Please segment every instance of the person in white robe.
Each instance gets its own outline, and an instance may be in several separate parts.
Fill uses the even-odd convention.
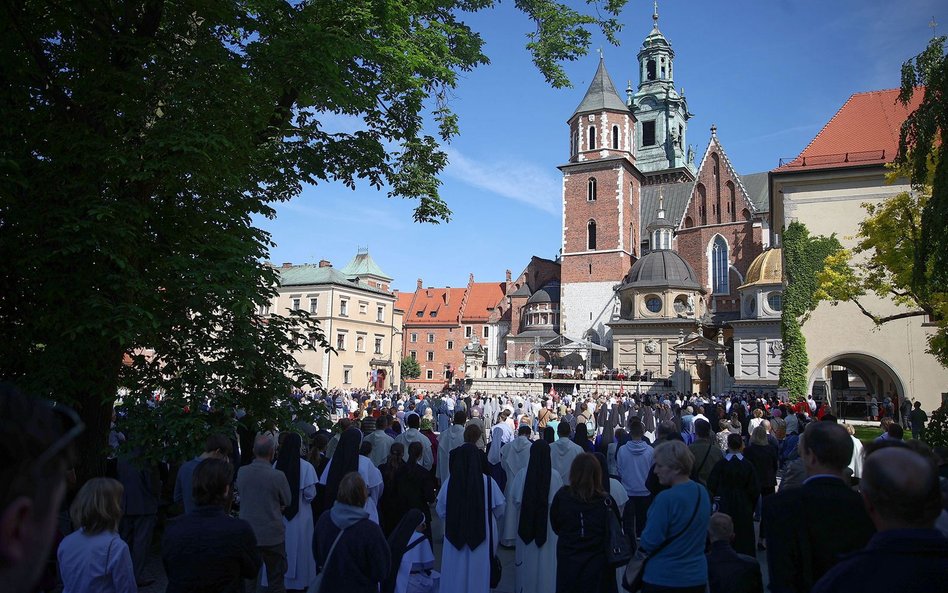
[[[325,508],[330,508],[335,501],[336,491],[332,486],[334,481],[337,489],[338,483],[344,475],[350,471],[358,471],[365,483],[369,494],[364,507],[372,521],[379,523],[378,510],[377,506],[383,492],[384,485],[381,473],[369,458],[358,454],[362,438],[361,430],[350,428],[343,433],[334,456],[328,462],[321,476],[319,476],[318,483],[326,486],[326,503]],[[334,464],[344,466],[333,471]]]
[[[499,535],[497,518],[503,515],[505,504],[504,495],[493,479],[483,473],[484,469],[480,451],[473,444],[464,444],[455,451],[455,469],[441,489],[436,502],[436,512],[445,522],[445,538],[442,553],[440,593],[488,593],[490,589],[490,557],[496,553]],[[477,518],[483,517],[482,524]],[[489,534],[493,531],[492,542]]]
[[[450,475],[450,452],[464,443],[463,437],[466,420],[466,414],[459,410],[455,412],[453,420],[455,422],[447,430],[440,434],[438,441],[438,456],[439,462],[436,467],[436,473],[439,480],[442,484],[445,483]]]
[[[315,496],[317,479],[316,472],[311,463],[299,457],[301,449],[301,436],[295,433],[287,433],[274,466],[286,474],[292,489],[296,488],[296,494],[292,496],[290,505],[284,510],[285,542],[287,568],[284,578],[284,583],[287,590],[307,589],[316,575],[316,566],[312,551],[314,524],[311,503]],[[262,570],[262,586],[267,586],[266,570]],[[298,473],[290,469],[290,464],[298,466]]]
[[[569,473],[573,460],[584,450],[570,438],[571,432],[571,428],[567,422],[561,422],[557,428],[558,439],[550,446],[552,466],[561,476],[565,485],[569,484]]]
[[[501,450],[501,465],[507,476],[505,494],[506,499],[510,499],[514,483],[514,479],[519,472],[527,467],[530,456],[531,446],[530,436],[533,432],[528,424],[521,424],[518,430],[518,436]],[[501,537],[501,543],[506,546],[514,546],[516,538],[517,524],[519,517],[512,507],[508,507],[505,513]]]
[[[552,469],[549,446],[544,440],[534,442],[531,446],[528,466],[520,471],[514,478],[507,512],[518,517],[515,560],[516,571],[515,580],[515,593],[544,593],[556,591],[557,537],[550,524],[548,508],[558,490],[564,485],[560,473]]]
[[[413,442],[418,442],[422,444],[423,452],[420,463],[425,469],[430,471],[434,464],[434,458],[431,443],[427,436],[421,433],[419,429],[420,425],[420,418],[416,413],[411,413],[406,415],[405,421],[408,428],[395,438],[395,442],[403,443],[405,450],[404,461],[408,461],[408,451],[409,445]]]

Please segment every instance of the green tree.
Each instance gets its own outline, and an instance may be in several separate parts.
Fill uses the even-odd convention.
[[[820,298],[833,302],[850,301],[877,325],[909,317],[924,316],[934,321],[938,329],[929,337],[928,350],[943,366],[948,366],[948,235],[945,230],[948,213],[948,71],[948,56],[945,52],[945,37],[938,37],[931,40],[924,52],[903,64],[900,101],[907,106],[917,92],[925,92],[920,104],[907,118],[901,129],[899,152],[888,176],[889,182],[908,178],[913,191],[900,193],[879,204],[864,204],[868,216],[860,223],[856,246],[851,250],[842,250],[827,259],[825,269],[820,275]],[[883,315],[865,303],[865,297],[871,294],[892,301],[901,308],[897,313]]]
[[[420,376],[421,372],[420,366],[416,359],[410,356],[406,356],[402,359],[401,366],[401,375],[402,379],[414,379]]]
[[[131,400],[157,389],[192,410],[210,395],[250,411],[259,422],[282,421],[290,412],[282,403],[293,388],[318,381],[298,368],[292,354],[311,333],[320,344],[323,336],[304,315],[278,313],[260,321],[253,314],[271,298],[278,273],[265,265],[272,239],[250,223],[253,215],[273,216],[272,202],[294,198],[304,184],[363,182],[416,202],[415,221],[447,221],[451,212],[438,193],[438,175],[448,162],[441,146],[459,131],[448,100],[460,74],[488,62],[481,37],[463,22],[464,15],[494,6],[494,0],[418,1],[198,1],[185,3],[150,0],[92,3],[3,0],[0,4],[0,233],[0,377],[19,382],[24,389],[73,403],[88,427],[80,440],[82,478],[103,472],[101,455],[118,386],[128,387]],[[542,74],[555,86],[568,84],[560,63],[586,53],[595,27],[614,42],[623,0],[605,0],[588,14],[551,0],[517,0],[516,5],[536,25],[526,44]],[[360,118],[364,129],[349,133],[330,127],[329,113]]]
[[[781,333],[784,346],[778,385],[789,390],[791,399],[798,400],[805,398],[808,380],[808,357],[802,327],[818,304],[817,292],[819,287],[817,275],[823,268],[823,263],[826,257],[838,251],[842,247],[834,235],[829,237],[811,236],[806,226],[798,222],[793,222],[785,229],[783,250],[784,260],[784,272],[787,280],[781,316]]]

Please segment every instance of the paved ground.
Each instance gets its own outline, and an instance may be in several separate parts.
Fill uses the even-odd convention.
[[[155,579],[154,583],[148,587],[140,589],[140,593],[164,593],[167,583],[161,561],[159,546],[156,544],[146,566],[144,575],[146,579]],[[494,590],[494,593],[514,593],[515,585],[515,555],[514,550],[500,547],[499,556],[503,567],[501,584]],[[443,526],[436,514],[433,521],[434,553],[436,560],[436,568],[440,568],[443,531]],[[762,567],[765,591],[768,583],[766,559],[766,552],[758,552],[758,558]],[[442,579],[448,579],[451,575],[444,575]],[[616,579],[620,578],[619,572]]]

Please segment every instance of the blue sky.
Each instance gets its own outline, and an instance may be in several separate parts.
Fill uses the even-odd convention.
[[[602,47],[608,70],[622,96],[628,79],[637,86],[636,54],[651,28],[652,1],[630,0],[620,17],[624,26],[618,48],[596,35],[590,55],[566,65],[573,89],[551,89],[537,72],[524,45],[531,24],[509,2],[466,19],[484,37],[491,64],[462,76],[451,104],[460,118],[460,135],[447,147],[452,162],[442,176],[441,193],[454,213],[449,223],[420,225],[411,221],[414,202],[392,199],[364,184],[353,191],[337,183],[308,187],[293,201],[276,205],[277,218],[256,221],[277,243],[270,254],[272,262],[313,263],[326,258],[339,268],[365,246],[399,290],[414,290],[417,277],[427,286],[464,286],[471,272],[477,281],[502,281],[506,268],[518,275],[534,255],[553,259],[560,247],[561,177],[556,167],[567,160],[569,144],[566,122],[583,96],[598,63],[597,48]],[[684,88],[692,113],[687,136],[699,159],[707,146],[712,122],[733,165],[743,174],[773,169],[781,157],[795,157],[852,93],[898,87],[900,63],[921,51],[933,34],[928,22],[935,18],[938,34],[948,33],[948,3],[940,0],[706,0],[665,0],[659,4],[660,28],[675,49],[675,85]]]

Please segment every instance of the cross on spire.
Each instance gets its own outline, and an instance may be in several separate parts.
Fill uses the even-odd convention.
[[[659,17],[658,8],[658,1],[654,0],[654,8],[653,15],[654,27],[657,28],[657,25]]]
[[[598,52],[600,59],[604,59],[604,56],[602,47],[601,46],[598,48]]]
[[[935,17],[933,16],[928,26],[932,29],[933,38],[937,37],[936,32],[936,28],[938,24],[935,20]]]

